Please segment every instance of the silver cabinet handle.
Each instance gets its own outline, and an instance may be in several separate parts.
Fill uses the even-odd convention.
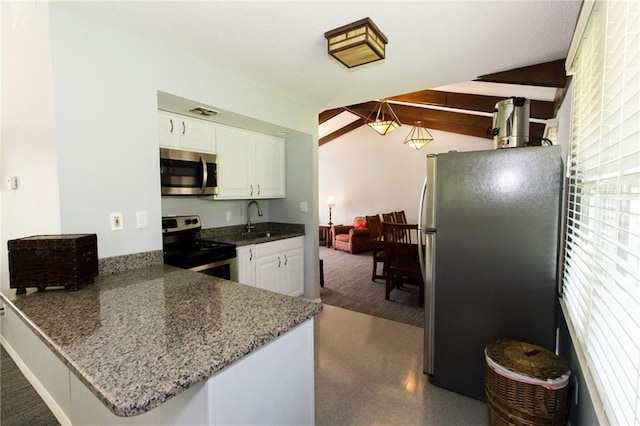
[[[261,189],[259,183],[257,186],[258,189],[257,194],[259,196],[261,192]]]
[[[174,126],[173,121],[174,120],[170,119],[170,133],[173,133],[174,129]]]
[[[250,195],[253,196],[253,191],[254,193],[253,186],[253,185],[250,185]]]
[[[288,261],[287,255],[286,254],[284,255],[285,261],[285,266],[287,265]]]
[[[183,130],[182,132],[183,136],[185,134],[186,130],[185,122],[183,120],[182,125]]]
[[[282,266],[281,265],[281,260],[279,255],[278,257],[278,267]]]
[[[253,253],[251,248],[250,251],[250,256],[249,261],[252,261],[253,257]]]

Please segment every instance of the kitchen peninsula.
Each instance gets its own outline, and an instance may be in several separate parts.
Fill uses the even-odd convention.
[[[108,275],[99,275],[95,282],[76,292],[52,289],[40,292],[31,290],[25,295],[16,295],[11,290],[0,295],[6,306],[2,332],[3,344],[14,358],[18,357],[21,363],[46,391],[45,400],[63,424],[173,424],[284,423],[314,424],[314,384],[313,317],[322,309],[319,304],[168,266],[159,265]]]

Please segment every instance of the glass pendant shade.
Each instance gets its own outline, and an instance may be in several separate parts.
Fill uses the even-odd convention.
[[[401,126],[401,124],[398,118],[386,100],[382,100],[374,110],[372,111],[367,119],[367,125],[369,126],[381,135],[385,135],[390,132]]]
[[[422,121],[416,121],[413,128],[404,140],[404,144],[409,146],[417,150],[424,148],[427,144],[433,141],[433,137],[427,129],[422,126]]]

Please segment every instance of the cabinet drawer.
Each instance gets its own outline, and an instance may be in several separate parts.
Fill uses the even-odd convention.
[[[294,249],[303,247],[303,243],[304,237],[302,236],[297,237],[274,241],[266,243],[256,244],[256,256],[261,257],[283,252]]]

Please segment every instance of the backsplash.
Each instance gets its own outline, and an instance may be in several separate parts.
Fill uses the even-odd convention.
[[[129,270],[144,268],[150,266],[163,264],[163,254],[162,250],[155,250],[146,252],[103,258],[99,258],[98,261],[99,274],[102,275],[112,274]]]

